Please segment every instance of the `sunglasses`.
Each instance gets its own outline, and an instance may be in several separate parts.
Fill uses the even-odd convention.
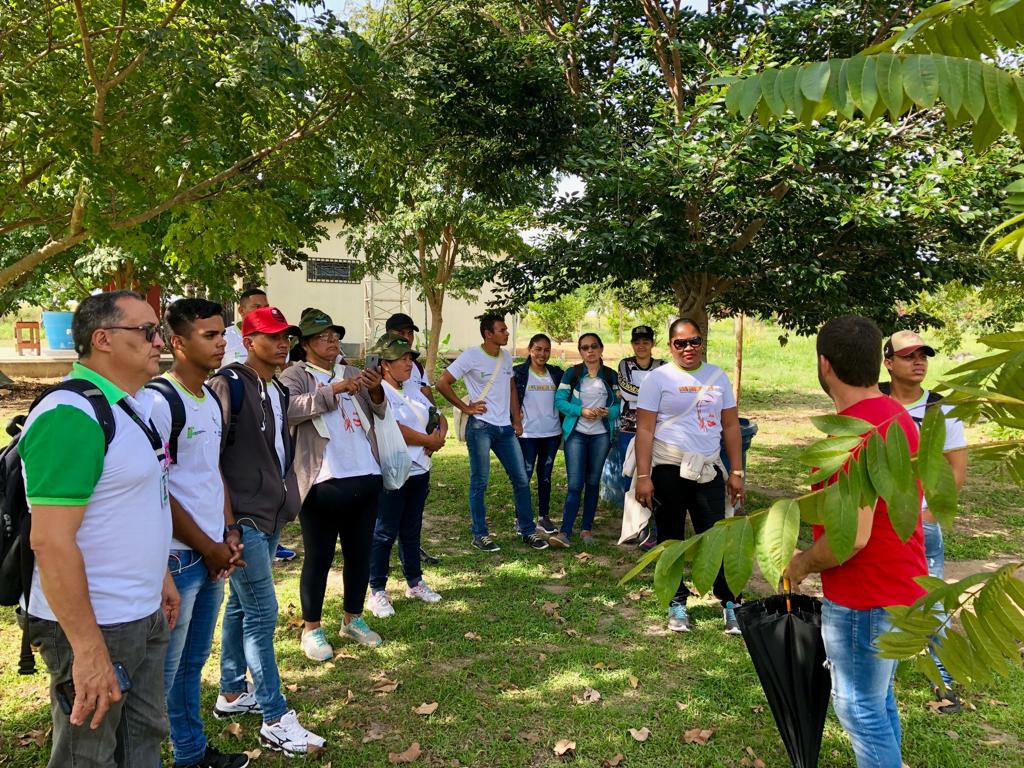
[[[671,342],[672,347],[677,350],[682,350],[688,347],[698,348],[703,344],[703,339],[700,335],[685,339],[673,339]]]
[[[108,326],[101,328],[105,330],[121,330],[141,332],[144,336],[146,342],[151,343],[158,334],[160,330],[159,324],[147,323],[136,326]]]
[[[578,350],[583,352],[601,349],[600,345],[594,344],[590,344],[588,345],[580,345]]]

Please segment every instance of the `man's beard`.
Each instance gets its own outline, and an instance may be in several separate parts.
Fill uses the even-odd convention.
[[[817,374],[819,383],[824,392],[828,395],[831,395],[829,387],[824,377],[822,372],[822,368],[820,359],[819,358],[817,368]]]

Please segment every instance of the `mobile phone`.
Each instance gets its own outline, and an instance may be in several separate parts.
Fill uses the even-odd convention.
[[[65,715],[70,715],[73,707],[75,696],[75,691],[73,680],[69,679],[55,686],[56,696],[61,709]],[[122,694],[126,693],[131,690],[132,684],[129,676],[122,663],[115,660],[112,664],[119,687]]]
[[[366,355],[364,362],[364,369],[369,370],[375,370],[380,367],[381,359],[380,355],[371,353]]]

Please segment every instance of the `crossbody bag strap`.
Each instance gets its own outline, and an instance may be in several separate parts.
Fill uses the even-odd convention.
[[[429,417],[426,419],[421,419],[419,411],[417,408],[415,403],[403,393],[403,391],[392,386],[386,382],[382,382],[393,391],[408,405],[410,410],[413,414],[422,429],[426,432],[426,428],[429,421]],[[421,405],[420,408],[425,407]]]
[[[489,379],[482,390],[479,396],[479,400],[484,400],[495,382],[503,361],[501,349],[499,351],[497,361]]]

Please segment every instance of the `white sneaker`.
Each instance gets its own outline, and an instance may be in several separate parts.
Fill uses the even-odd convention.
[[[262,712],[261,707],[255,696],[251,682],[246,692],[233,701],[228,701],[223,694],[218,695],[213,712],[214,716],[218,719],[223,719],[246,714],[258,714]]]
[[[405,591],[405,597],[410,598],[418,599],[428,603],[436,603],[442,600],[442,596],[430,588],[424,581],[420,580],[416,586],[412,587],[407,587]]]
[[[372,592],[367,602],[366,606],[373,615],[377,618],[386,618],[394,615],[395,611],[393,606],[386,591],[380,591]]]
[[[282,716],[279,722],[272,724],[263,724],[260,730],[260,742],[265,746],[273,750],[282,752],[288,756],[307,754],[311,748],[323,749],[326,743],[325,739],[307,730],[300,725],[294,710],[290,710]]]
[[[333,648],[327,640],[321,626],[316,629],[302,632],[301,641],[301,646],[307,658],[316,661],[327,661],[333,658]]]
[[[375,632],[369,628],[362,616],[357,616],[351,620],[348,624],[342,623],[340,630],[340,635],[354,640],[360,644],[371,647],[379,647],[382,643],[382,638]]]

